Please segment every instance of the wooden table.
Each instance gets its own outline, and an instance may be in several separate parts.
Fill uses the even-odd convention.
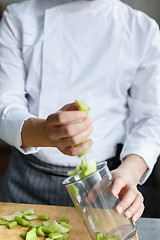
[[[25,204],[5,203],[0,203],[0,215],[9,215],[14,213],[17,211],[22,211],[32,208],[34,209],[36,215],[49,215],[50,217],[50,222],[54,220],[58,220],[61,218],[66,218],[70,219],[70,224],[71,224],[73,228],[70,234],[69,240],[91,240],[91,238],[86,229],[84,225],[75,208],[73,207],[60,207],[48,205],[39,205]],[[26,228],[20,226],[16,226],[18,227],[12,229],[8,229],[8,227],[4,226],[0,226],[0,240],[22,240],[22,239],[19,234],[26,232]],[[131,240],[138,240],[138,239],[137,235]],[[44,239],[43,237],[39,238],[36,239]]]

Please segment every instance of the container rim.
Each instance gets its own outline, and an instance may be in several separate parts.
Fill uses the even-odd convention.
[[[101,171],[105,168],[107,168],[107,171],[109,175],[111,174],[107,164],[107,161],[102,161],[104,162],[97,163],[97,170],[94,172],[90,174],[89,175],[82,178],[77,178],[79,179],[71,181],[69,180],[74,179],[74,176],[67,177],[67,178],[63,180],[62,184],[66,186],[71,184],[80,182],[82,179],[84,180],[93,175],[96,174],[96,173]],[[81,174],[81,171],[80,172]]]

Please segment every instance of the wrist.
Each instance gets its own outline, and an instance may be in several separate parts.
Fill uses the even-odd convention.
[[[134,181],[136,184],[136,186],[139,182],[141,178],[147,170],[148,169],[146,164],[143,158],[138,155],[134,154],[133,154],[126,156],[122,161],[122,163],[119,168],[125,170],[133,177]]]

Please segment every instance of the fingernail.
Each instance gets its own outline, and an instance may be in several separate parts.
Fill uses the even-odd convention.
[[[136,222],[138,218],[135,214],[132,218],[132,221],[135,222]]]
[[[127,218],[130,218],[132,215],[131,211],[126,211],[125,214]]]
[[[114,188],[111,192],[113,196],[117,196],[117,192]]]
[[[118,213],[122,213],[123,211],[123,207],[122,206],[118,206],[117,209]]]

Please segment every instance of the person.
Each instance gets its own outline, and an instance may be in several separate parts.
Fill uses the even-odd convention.
[[[160,35],[157,23],[145,14],[130,7],[118,0],[95,0],[91,1],[55,0],[34,0],[10,5],[4,13],[0,27],[0,135],[2,139],[13,147],[13,151],[1,191],[0,201],[64,205],[72,205],[71,200],[61,183],[67,175],[68,170],[73,169],[81,160],[78,156],[91,147],[91,153],[98,163],[107,160],[113,177],[113,184],[111,190],[112,195],[116,196],[122,193],[123,198],[116,207],[117,212],[123,212],[126,217],[135,222],[142,214],[144,210],[143,195],[137,190],[137,184],[143,184],[151,173],[160,151],[160,47]],[[83,100],[90,108],[88,119],[85,112],[80,111],[74,99]],[[118,145],[118,155],[115,154]],[[123,146],[121,152],[119,146]],[[120,166],[118,156],[121,162]]]

